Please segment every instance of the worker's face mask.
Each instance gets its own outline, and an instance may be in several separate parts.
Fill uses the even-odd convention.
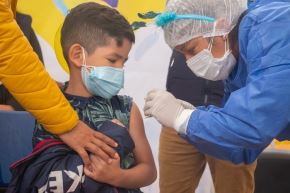
[[[187,65],[196,76],[204,78],[212,81],[223,80],[227,78],[233,69],[237,61],[236,60],[231,51],[229,48],[228,38],[225,42],[225,53],[223,57],[219,58],[215,58],[212,54],[211,49],[212,51],[213,38],[211,38],[209,45],[207,49],[205,49],[196,55],[191,58],[187,60]]]
[[[99,96],[105,98],[105,99],[109,99],[118,94],[122,87],[123,89],[124,81],[124,69],[114,68],[115,67],[102,66],[104,67],[88,66],[86,63],[85,53],[84,48],[82,48],[83,54],[83,64],[81,70],[81,74],[84,84],[89,92],[93,95]]]

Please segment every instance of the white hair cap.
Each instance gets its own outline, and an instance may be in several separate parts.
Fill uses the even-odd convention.
[[[226,35],[236,26],[240,16],[247,8],[247,0],[169,0],[166,7],[166,11],[163,15],[167,13],[172,13],[177,16],[173,19],[166,21],[158,25],[163,27],[165,40],[168,45],[173,48],[186,42],[194,38],[199,37],[206,37],[221,36]],[[197,19],[190,18],[192,15],[201,17]],[[214,20],[211,21],[207,18],[211,18]],[[206,19],[202,19],[203,16]]]

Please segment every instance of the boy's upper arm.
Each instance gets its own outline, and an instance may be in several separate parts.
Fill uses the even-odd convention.
[[[150,146],[149,144],[145,133],[143,120],[140,112],[136,104],[133,102],[131,110],[131,113],[129,127],[129,132],[135,144],[134,154],[136,159],[136,163],[145,162],[154,164],[153,158]]]

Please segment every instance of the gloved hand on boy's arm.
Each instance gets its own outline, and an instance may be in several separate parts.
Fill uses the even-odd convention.
[[[160,90],[151,90],[147,95],[145,99],[145,101],[144,112],[145,116],[152,116],[156,119],[163,125],[170,128],[174,128],[177,132],[181,133],[185,133],[189,119],[192,113],[196,108],[192,105],[191,104],[181,100],[177,99],[170,93],[166,91]]]
[[[184,108],[185,109],[193,110],[196,109],[193,105],[188,102],[178,99],[177,100]]]

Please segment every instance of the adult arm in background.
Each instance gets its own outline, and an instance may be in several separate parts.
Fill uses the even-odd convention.
[[[21,105],[28,111],[44,126],[47,131],[58,135],[61,139],[81,156],[86,166],[89,166],[90,162],[87,151],[91,152],[98,155],[106,161],[110,160],[109,158],[115,156],[115,151],[110,147],[116,146],[115,142],[102,134],[91,129],[87,125],[80,121],[77,115],[63,95],[54,81],[53,81],[45,70],[43,65],[25,37],[14,19],[17,1],[13,0],[0,0],[0,80]]]

